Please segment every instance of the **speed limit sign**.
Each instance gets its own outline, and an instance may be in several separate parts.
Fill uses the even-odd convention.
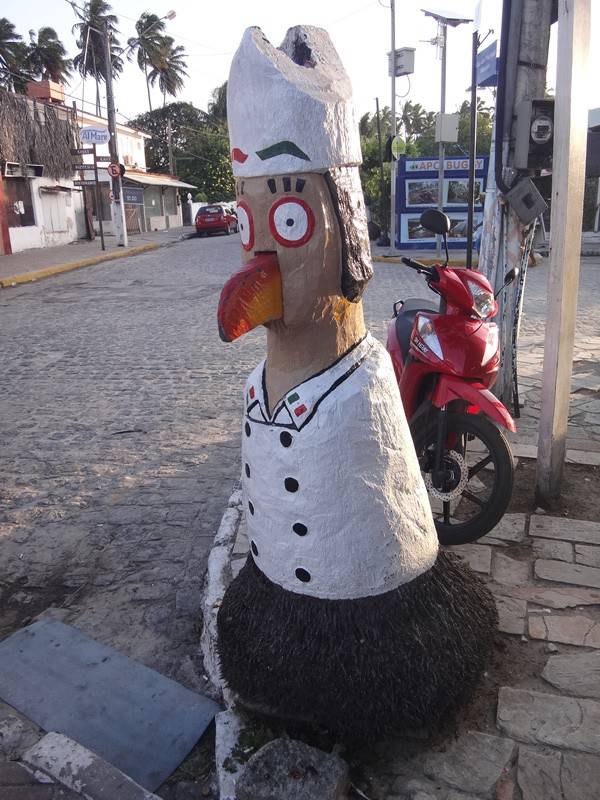
[[[107,167],[108,174],[113,178],[115,178],[119,177],[120,173],[120,168],[118,164],[114,163],[109,163]]]

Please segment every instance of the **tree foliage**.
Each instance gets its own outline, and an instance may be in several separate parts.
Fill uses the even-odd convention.
[[[143,12],[135,25],[137,36],[128,39],[129,52],[128,57],[129,61],[137,54],[137,63],[140,70],[144,73],[148,96],[149,110],[152,111],[150,88],[148,77],[148,67],[152,65],[157,61],[160,48],[163,43],[165,27],[165,22],[155,14],[147,12]]]
[[[153,54],[153,59],[151,63],[152,68],[147,78],[152,87],[158,81],[158,86],[163,96],[163,107],[166,103],[166,94],[175,97],[184,86],[184,77],[189,76],[186,70],[185,51],[184,46],[175,46],[173,38],[169,36],[164,36],[161,43]]]
[[[23,92],[28,78],[25,68],[25,64],[27,53],[27,47],[23,41],[21,35],[17,33],[14,25],[7,18],[3,17],[0,20],[0,85],[11,91]]]
[[[57,82],[65,82],[71,73],[72,61],[66,58],[66,50],[53,28],[45,26],[37,31],[33,30],[29,31],[30,42],[27,53],[26,62],[26,68],[33,79],[51,80]]]
[[[229,139],[224,125],[216,125],[210,114],[202,111],[190,103],[175,102],[137,117],[130,124],[152,136],[146,143],[146,162],[149,170],[167,173],[169,168],[167,125],[171,121],[172,145],[177,174],[181,179],[194,185],[198,193],[202,193],[209,202],[234,199],[235,192],[230,160]]]
[[[84,77],[90,76],[98,80],[106,80],[105,45],[105,40],[102,32],[107,31],[110,36],[111,59],[113,76],[118,76],[123,70],[123,61],[120,55],[121,49],[118,37],[118,17],[111,13],[111,5],[105,0],[87,0],[81,9],[73,4],[73,10],[80,21],[73,26],[72,31],[76,38],[76,44],[79,49],[73,60],[74,68]]]
[[[391,170],[389,162],[384,164],[384,185],[382,198],[380,173],[376,115],[367,113],[362,116],[359,122],[363,160],[361,168],[361,178],[366,201],[370,208],[373,220],[385,230],[388,226],[390,195],[390,180]],[[407,101],[397,119],[398,134],[405,144],[405,151],[408,156],[438,156],[439,145],[435,140],[435,127],[436,113],[427,111],[421,104]],[[478,113],[477,122],[477,155],[488,155],[490,150],[493,122],[493,108],[487,106],[480,97],[477,104]],[[445,150],[448,157],[468,155],[470,140],[470,103],[465,100],[457,110],[459,115],[458,136],[458,143],[447,144]],[[391,111],[387,106],[380,110],[380,120],[382,139],[384,146],[391,133]]]

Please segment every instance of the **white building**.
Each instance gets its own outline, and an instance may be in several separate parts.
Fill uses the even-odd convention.
[[[181,203],[178,189],[195,187],[178,179],[174,176],[147,172],[144,143],[150,136],[133,128],[117,123],[117,139],[120,162],[124,167],[123,183],[125,204],[125,213],[128,233],[148,232],[183,226]],[[98,171],[99,175],[103,225],[105,232],[112,233],[110,206],[110,180],[106,169],[107,165],[104,161]],[[86,147],[85,128],[107,128],[107,120],[78,109],[77,114],[82,146]],[[93,211],[94,223],[98,228],[98,216],[94,189],[85,187],[86,199]],[[108,143],[96,145],[97,156],[109,156],[109,149]],[[84,179],[91,180],[95,177],[92,169],[81,172]],[[83,155],[80,160],[93,165],[93,155]]]
[[[93,155],[72,156],[72,164],[89,163],[90,169],[75,170],[68,176],[57,180],[49,176],[47,166],[41,163],[19,164],[14,153],[0,154],[0,253],[14,253],[28,249],[66,244],[89,235],[89,223],[98,233],[100,213],[105,234],[112,235],[110,192],[111,188],[107,169],[108,143],[97,145],[97,155],[106,158],[99,166],[99,205],[94,187],[75,185],[80,179],[93,180]],[[146,172],[145,141],[150,136],[125,125],[117,124],[117,137],[120,162],[125,168],[123,180],[127,229],[130,234],[180,227],[183,223],[179,189],[196,188],[172,176]],[[107,127],[107,120],[64,105],[64,91],[62,86],[47,80],[28,84],[28,98],[12,96],[12,101],[26,103],[33,119],[39,120],[36,136],[44,136],[46,113],[79,127],[82,146],[86,146],[84,130],[90,127]],[[68,153],[64,161],[69,171]]]

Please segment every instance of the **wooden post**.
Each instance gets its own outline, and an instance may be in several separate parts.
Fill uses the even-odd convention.
[[[580,263],[582,218],[587,132],[587,104],[589,34],[590,30],[590,0],[559,0],[557,84],[556,88],[549,275],[541,408],[538,445],[537,492],[540,500],[548,500],[559,495],[565,455]]]
[[[0,254],[8,255],[12,254],[11,244],[7,216],[7,209],[6,205],[7,201],[3,185],[3,177],[0,169]]]

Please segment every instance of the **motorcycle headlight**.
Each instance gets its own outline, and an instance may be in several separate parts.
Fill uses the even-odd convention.
[[[444,357],[441,345],[434,328],[432,321],[428,318],[422,315],[418,317],[417,328],[419,335],[428,348],[442,361]]]
[[[494,323],[489,323],[486,344],[482,361],[482,365],[486,364],[497,354],[499,347],[499,337],[498,326]]]
[[[485,319],[492,315],[494,311],[494,297],[491,293],[473,281],[467,280],[466,282],[473,299],[473,309],[480,318]]]

